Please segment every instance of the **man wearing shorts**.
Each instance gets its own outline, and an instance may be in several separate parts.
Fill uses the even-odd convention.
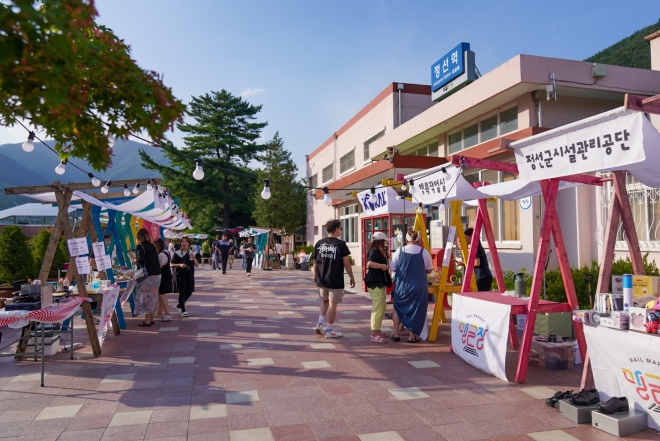
[[[317,334],[323,335],[327,338],[337,338],[342,336],[341,332],[335,331],[333,327],[337,311],[337,305],[343,300],[344,288],[344,268],[350,277],[350,288],[356,286],[349,259],[350,252],[345,242],[340,239],[342,229],[341,222],[335,219],[327,222],[325,226],[328,236],[316,243],[313,257],[314,261],[314,280],[319,290],[319,295],[322,302],[320,308],[320,314],[318,322],[314,329]],[[325,335],[323,331],[323,326],[327,314],[327,321]]]

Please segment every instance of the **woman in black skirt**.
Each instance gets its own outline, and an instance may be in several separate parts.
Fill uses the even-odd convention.
[[[194,291],[194,268],[199,265],[195,258],[194,252],[190,248],[190,242],[189,238],[185,237],[180,240],[181,249],[175,252],[172,260],[171,267],[176,269],[176,289],[178,293],[178,298],[179,302],[177,308],[183,317],[188,317],[185,307],[185,303],[190,297]]]
[[[165,247],[164,241],[160,237],[153,242],[157,251],[162,273],[161,272],[161,277],[159,289],[159,300],[158,315],[163,311],[162,320],[164,322],[171,320],[168,301],[166,294],[174,293],[173,286],[173,279],[170,264],[170,255],[168,251]]]

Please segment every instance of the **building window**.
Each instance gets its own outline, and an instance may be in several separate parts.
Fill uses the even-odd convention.
[[[514,131],[518,129],[518,110],[516,106],[500,113],[500,135],[502,135]]]
[[[319,175],[315,174],[308,178],[308,185],[310,188],[311,189],[318,187],[318,176]]]
[[[505,201],[500,198],[495,201],[487,201],[487,207],[492,227],[494,237],[496,242],[515,242],[520,241],[520,210],[518,201]],[[507,173],[489,170],[482,170],[482,171],[465,175],[466,180],[471,183],[479,181],[485,181],[492,184],[514,180],[519,177],[515,174]],[[463,215],[468,217],[469,226],[473,227],[476,219],[477,207],[463,206]],[[481,241],[485,243],[486,239],[485,233],[482,229]]]
[[[518,129],[518,112],[517,105],[511,108],[497,114],[488,117],[475,124],[469,126],[448,135],[448,154],[454,154],[466,149],[516,130]]]
[[[318,226],[314,226],[313,232],[314,236],[318,236],[319,228]]]
[[[438,140],[436,139],[422,146],[409,151],[405,154],[411,155],[422,156],[431,156],[438,157]]]
[[[355,168],[355,148],[348,153],[340,158],[340,174],[345,173]]]
[[[326,167],[322,170],[322,175],[323,183],[326,183],[332,181],[334,176],[333,170],[334,168],[334,162]]]
[[[385,132],[385,128],[382,129],[382,130],[375,135],[371,137],[363,143],[363,161],[366,162],[371,160],[371,158],[370,145],[377,140],[384,136]]]
[[[358,205],[354,204],[340,209],[340,220],[342,224],[342,230],[341,239],[348,243],[358,243],[358,218],[359,214]]]
[[[660,245],[660,189],[648,187],[635,179],[632,175],[627,174],[626,179],[626,187],[629,198],[632,214],[641,249],[645,251],[657,250]],[[613,190],[610,182],[606,182],[603,186],[601,192],[601,219],[602,231],[604,232],[609,209],[610,199],[610,195]],[[616,249],[627,249],[627,244],[623,227],[620,225],[617,235]],[[600,177],[610,177],[609,172]]]

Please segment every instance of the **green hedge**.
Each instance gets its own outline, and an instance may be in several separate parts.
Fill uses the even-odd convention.
[[[571,272],[580,307],[586,309],[590,306],[588,294],[588,285],[583,278],[585,274],[590,273],[594,276],[591,285],[591,294],[595,293],[600,267],[595,259],[590,266],[586,265],[578,268],[572,267]],[[546,299],[551,301],[560,302],[566,302],[567,298],[565,292],[563,278],[559,269],[546,271]],[[612,267],[612,275],[629,273],[633,274],[632,264],[630,258],[626,256],[626,259],[618,259],[613,262]],[[647,275],[660,275],[660,273],[655,261],[648,263],[648,253],[642,257]],[[504,271],[503,273],[507,290],[514,290],[514,277],[517,272],[511,271]],[[519,272],[525,273],[527,295],[530,294],[532,282],[532,272],[522,267]],[[498,289],[495,279],[493,282],[493,289]],[[543,297],[543,284],[540,292]],[[608,284],[608,292],[611,289]]]
[[[0,234],[0,285],[10,285],[16,280],[28,279],[34,277],[35,267],[33,256],[26,236],[20,226],[5,226]]]

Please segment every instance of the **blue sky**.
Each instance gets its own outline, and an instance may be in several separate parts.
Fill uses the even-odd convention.
[[[223,88],[256,104],[264,104],[260,119],[269,123],[263,138],[270,139],[277,130],[304,174],[304,155],[315,149],[391,82],[430,84],[430,65],[461,41],[470,42],[479,70],[484,74],[519,53],[581,60],[660,19],[660,3],[656,0],[621,1],[617,0],[591,0],[542,2],[534,0],[458,1],[408,1],[354,0],[319,1],[123,0],[96,0],[101,22],[132,46],[132,56],[142,68],[159,72],[177,97],[187,102],[194,96]],[[24,141],[24,131],[0,128],[0,143]],[[178,146],[182,144],[181,134],[176,132],[168,135]]]

